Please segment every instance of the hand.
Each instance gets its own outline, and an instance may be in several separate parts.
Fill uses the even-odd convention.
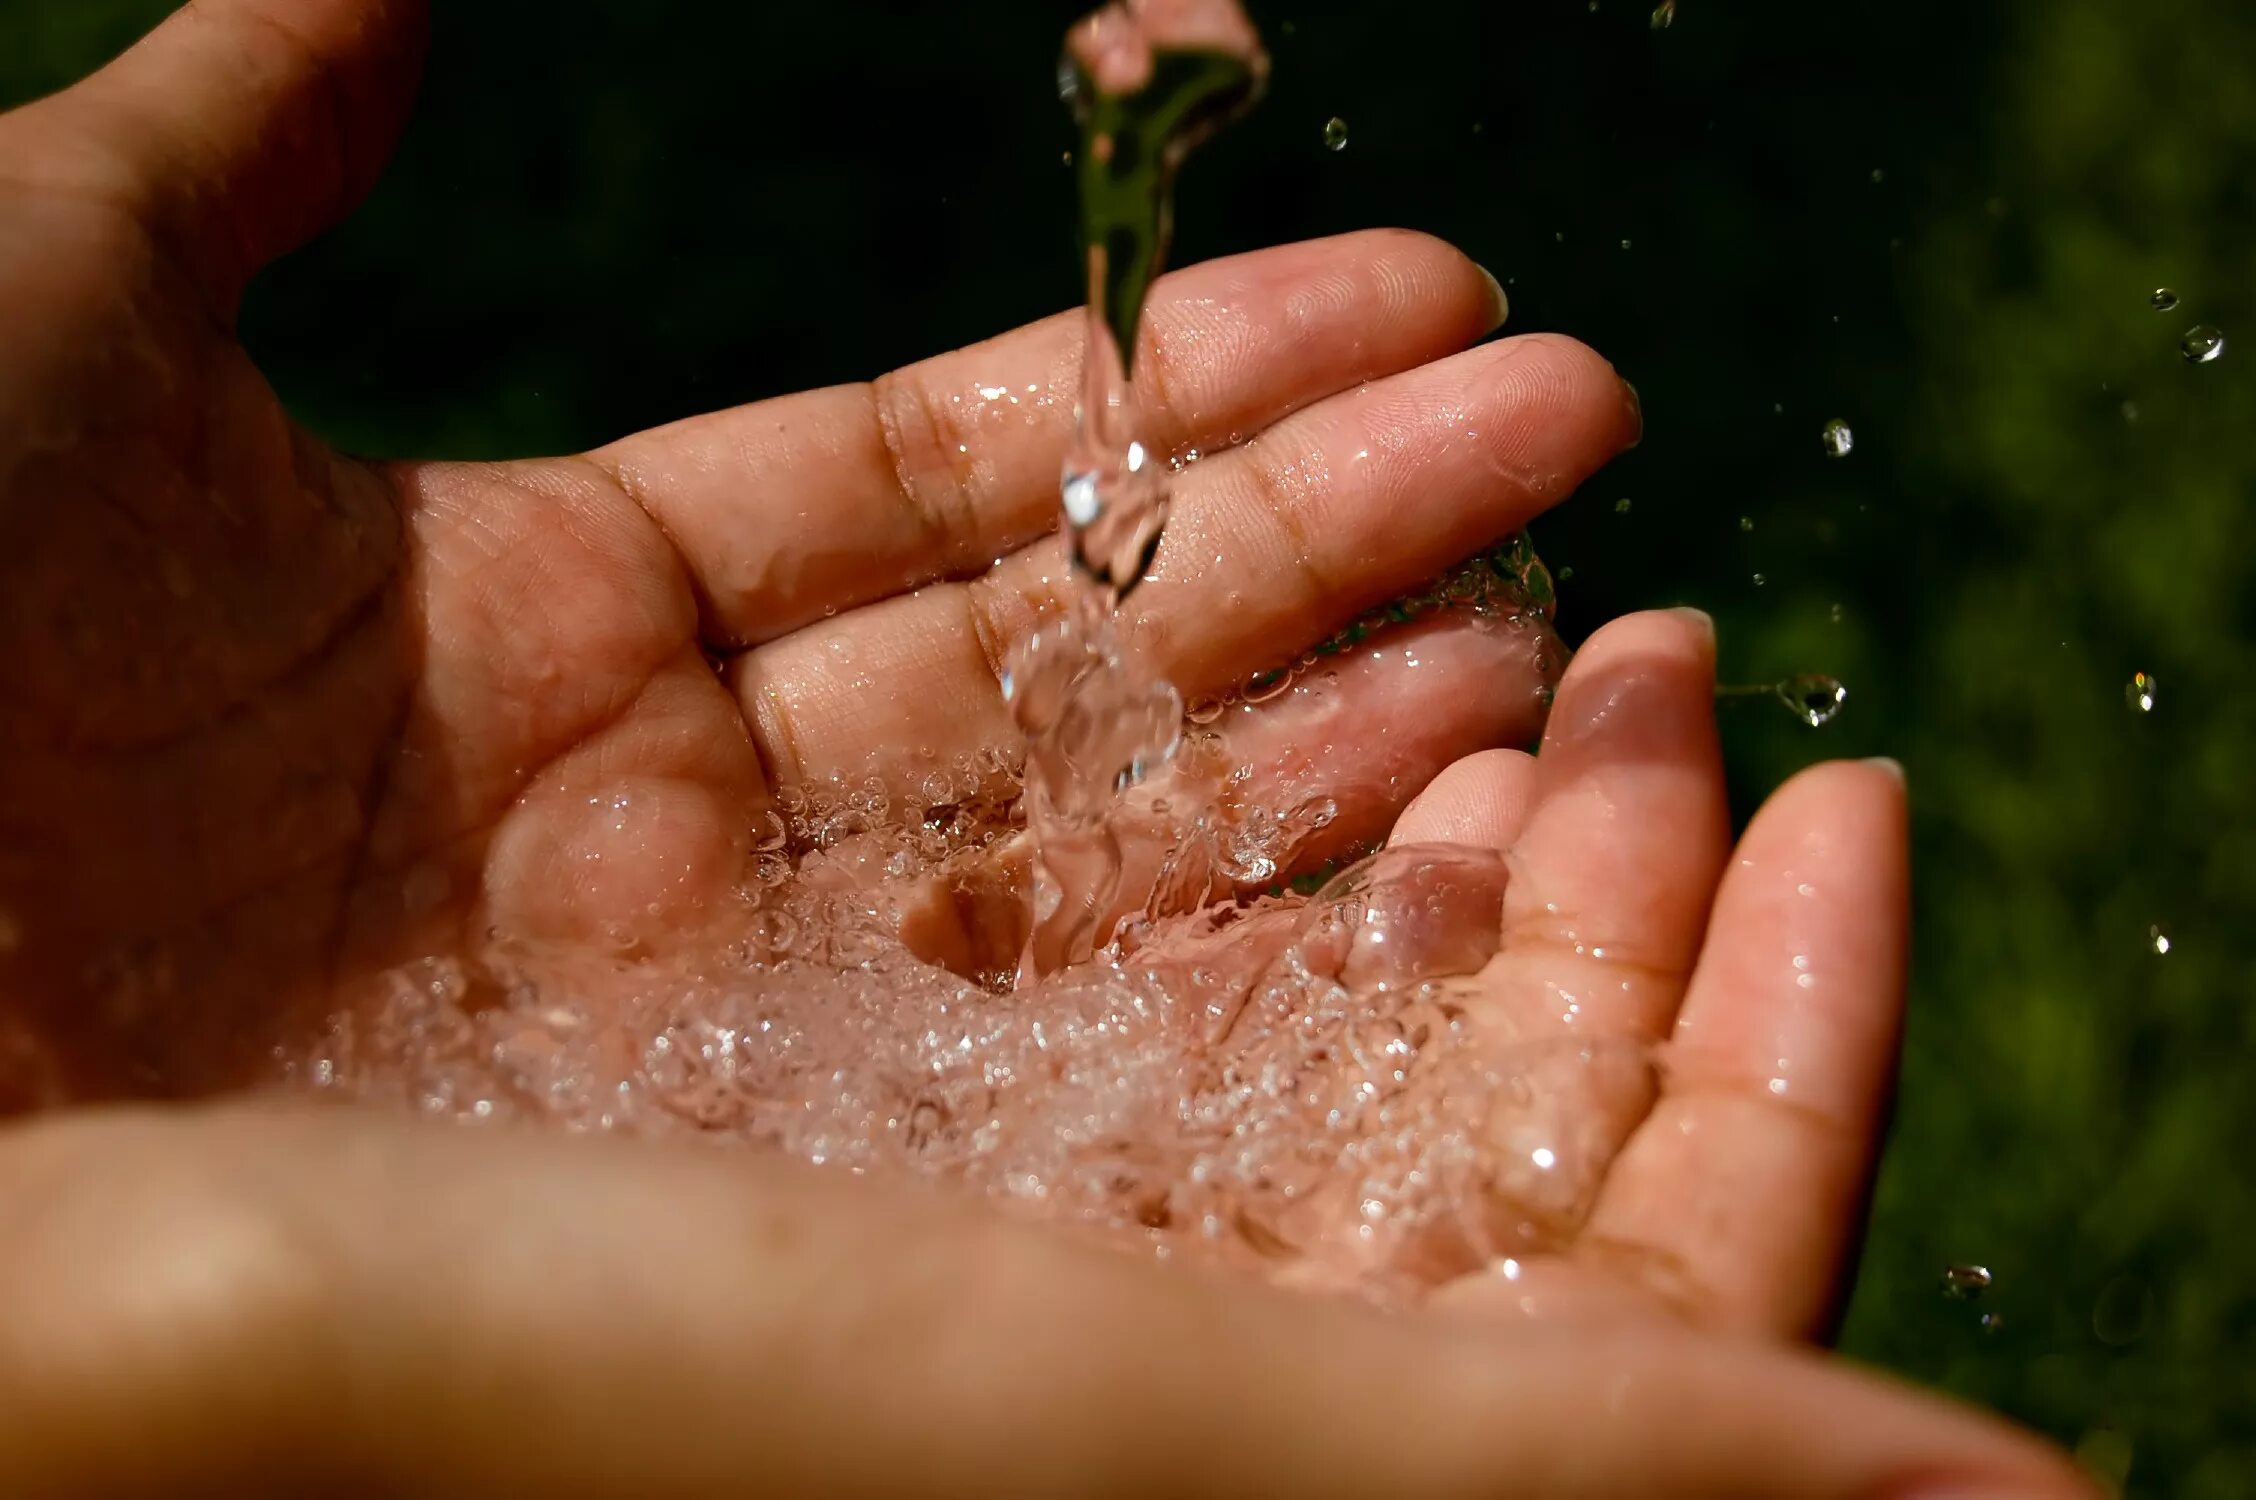
[[[2067,1492],[2054,1460],[1972,1418],[1649,1314],[1656,1305],[1750,1332],[1808,1330],[1823,1313],[1870,1152],[1901,986],[1901,789],[1884,771],[1826,767],[1792,784],[1754,824],[1730,873],[1707,697],[1712,646],[1697,619],[1640,616],[1596,636],[1562,686],[1543,757],[1463,753],[1528,737],[1543,669],[1480,631],[1429,632],[1435,672],[1342,688],[1344,707],[1388,724],[1387,773],[1343,786],[1342,829],[1511,850],[1495,950],[1464,991],[1499,1038],[1675,1038],[1651,1110],[1593,1107],[1567,1213],[1589,1221],[1575,1252],[1464,1278],[1440,1298],[1511,1315],[1506,1333],[1440,1313],[1403,1319],[1121,1263],[974,1212],[784,1165],[260,1108],[56,1116],[0,1137],[9,1338],[0,1349],[0,1475],[24,1493],[361,1486],[409,1491],[920,1487],[934,1493],[1290,1489],[1548,1493],[1897,1493],[1925,1484]],[[1048,526],[1075,346],[1062,320],[859,387],[783,399],[557,461],[484,467],[355,464],[292,427],[228,333],[246,277],[348,205],[403,114],[418,16],[397,0],[207,0],[83,87],[0,120],[0,286],[28,316],[0,369],[0,696],[0,1102],[20,1109],[119,1094],[207,1093],[241,1081],[374,970],[492,928],[608,952],[618,917],[675,936],[719,915],[770,802],[807,782],[916,775],[923,759],[1011,744],[994,668],[1061,580]],[[1501,314],[1493,284],[1449,249],[1411,236],[1360,236],[1197,268],[1163,287],[1148,344],[1171,444],[1204,448],[1132,632],[1189,694],[1220,690],[1521,524],[1634,434],[1634,406],[1603,362],[1564,340],[1519,340],[1454,354]]]

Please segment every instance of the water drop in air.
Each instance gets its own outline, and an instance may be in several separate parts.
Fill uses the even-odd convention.
[[[1763,587],[1767,582],[1766,575],[1758,572],[1752,575],[1752,581],[1755,587]]]
[[[1984,1332],[1993,1335],[2001,1331],[2004,1326],[2004,1320],[2003,1315],[1996,1312],[1984,1312],[1979,1319],[1979,1325]]]
[[[2180,347],[2182,355],[2189,363],[2204,364],[2212,362],[2224,352],[2226,339],[2220,330],[2208,325],[2196,325],[2183,336]]]
[[[2148,932],[2148,942],[2153,952],[2158,956],[2166,955],[2172,950],[2172,940],[2159,925],[2150,925]]]
[[[1323,129],[1323,143],[1326,149],[1335,152],[1343,151],[1348,143],[1348,126],[1342,117],[1334,116],[1327,121]]]
[[[2166,312],[2173,310],[2179,305],[2179,297],[2172,289],[2165,287],[2158,287],[2150,295],[2150,305],[2154,310]]]
[[[1614,509],[1617,514],[1630,514],[1634,502],[1628,497],[1622,497],[1615,502]]]
[[[1673,24],[1676,16],[1677,0],[1660,0],[1650,14],[1650,27],[1654,30],[1666,30]]]
[[[1821,433],[1821,439],[1827,456],[1834,459],[1844,458],[1852,451],[1854,444],[1854,433],[1845,421],[1835,418],[1825,423]]]
[[[1991,1271],[1984,1266],[1972,1264],[1957,1264],[1947,1268],[1942,1279],[1945,1294],[1954,1300],[1972,1300],[1978,1298],[1991,1289],[1994,1279]]]
[[[2125,696],[2128,706],[2141,713],[2151,712],[2157,700],[2158,686],[2156,679],[2150,674],[2138,671],[2125,687]]]
[[[1738,521],[1738,529],[1743,533],[1751,533],[1755,528],[1755,524],[1751,516],[1741,516]]]
[[[1777,695],[1796,716],[1812,727],[1820,727],[1836,716],[1847,700],[1847,689],[1836,679],[1823,674],[1801,674],[1779,683],[1776,688]]]

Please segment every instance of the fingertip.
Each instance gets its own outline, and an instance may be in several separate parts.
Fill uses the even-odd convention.
[[[1526,820],[1534,790],[1536,758],[1516,749],[1491,749],[1454,761],[1404,810],[1388,840],[1390,846],[1424,843],[1448,843],[1503,850],[1515,842]]]

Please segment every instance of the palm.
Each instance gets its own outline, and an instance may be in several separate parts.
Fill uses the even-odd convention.
[[[1014,745],[996,670],[1063,585],[1048,527],[1077,346],[1060,319],[865,386],[811,393],[686,423],[584,457],[494,466],[371,466],[337,457],[291,426],[226,329],[235,296],[257,256],[303,234],[259,171],[228,184],[240,222],[221,234],[157,188],[89,192],[105,163],[73,159],[47,184],[13,188],[0,279],[11,300],[48,308],[4,430],[30,436],[0,469],[11,578],[0,612],[0,693],[14,708],[0,743],[0,954],[21,1003],[0,1026],[0,1104],[221,1086],[243,1078],[375,969],[498,928],[560,944],[614,945],[614,926],[679,933],[720,908],[770,798],[833,777],[907,784],[937,758]],[[1755,834],[1708,927],[1726,842],[1701,643],[1683,622],[1642,620],[1600,636],[1569,676],[1542,760],[1484,757],[1457,766],[1409,813],[1403,833],[1508,847],[1514,870],[1491,960],[1470,981],[1499,1036],[1676,1040],[1670,1094],[1595,1101],[1570,1209],[1642,1284],[1659,1265],[1736,1317],[1795,1327],[1815,1319],[1862,1166],[1893,987],[1894,837],[1861,772],[1819,777]],[[1197,268],[1162,290],[1141,360],[1162,397],[1156,446],[1203,449],[1132,626],[1140,647],[1192,697],[1227,688],[1513,529],[1571,489],[1635,432],[1634,404],[1605,364],[1569,341],[1534,337],[1457,353],[1494,321],[1493,286],[1456,252],[1414,235],[1360,235]],[[1383,835],[1412,793],[1461,756],[1530,736],[1541,674],[1518,643],[1440,626],[1420,637],[1428,671],[1344,680],[1333,700],[1250,731],[1249,755],[1332,777],[1343,840]],[[17,140],[93,123],[132,136],[129,82],[9,119]],[[1798,862],[1824,866],[1823,899],[1779,906],[1769,885]],[[1847,1021],[1804,1015],[1811,954]],[[1611,1286],[1585,1248],[1552,1287]],[[1713,1223],[1755,1200],[1762,1223],[1722,1238]]]

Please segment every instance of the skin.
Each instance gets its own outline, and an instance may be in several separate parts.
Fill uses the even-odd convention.
[[[200,0],[96,78],[0,119],[0,293],[17,312],[0,365],[0,1099],[20,1116],[0,1143],[0,1491],[35,1494],[924,1492],[934,1494],[2070,1495],[2083,1491],[2063,1459],[1995,1423],[1791,1348],[1824,1326],[1852,1243],[1895,1048],[1906,902],[1903,780],[1887,765],[1824,765],[1790,781],[1730,848],[1711,711],[1713,632],[1697,614],[1636,615],[1597,633],[1562,683],[1539,758],[1498,749],[1531,727],[1479,702],[1480,648],[1460,644],[1384,706],[1422,775],[1350,785],[1362,826],[1510,851],[1498,951],[1469,982],[1483,1026],[1668,1043],[1659,1097],[1598,1117],[1574,1250],[1465,1277],[1410,1317],[1129,1261],[956,1200],[764,1159],[236,1101],[226,1095],[376,968],[500,924],[568,947],[626,908],[681,934],[713,920],[777,791],[833,775],[913,776],[921,750],[1012,746],[995,664],[1063,580],[1049,525],[1071,402],[964,400],[991,385],[1070,391],[1077,324],[1062,317],[882,379],[699,418],[571,458],[486,466],[357,463],[293,427],[230,333],[247,276],[342,214],[373,178],[408,107],[425,17],[412,0]],[[1225,687],[1522,524],[1635,437],[1635,401],[1596,355],[1557,337],[1469,346],[1502,317],[1494,283],[1452,249],[1410,234],[1363,234],[1195,267],[1161,284],[1146,336],[1166,446],[1231,447],[1192,469],[1130,634],[1191,696]]]

